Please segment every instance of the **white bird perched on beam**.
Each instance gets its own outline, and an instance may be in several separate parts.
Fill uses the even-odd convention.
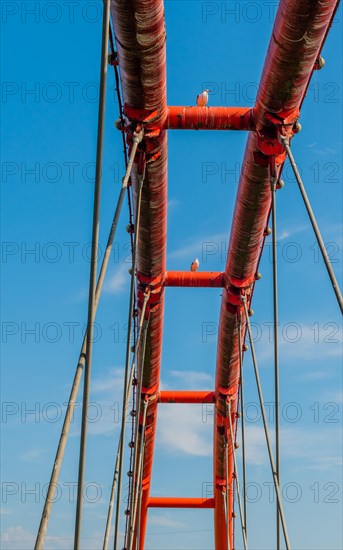
[[[200,264],[199,265],[199,261],[198,258],[195,258],[191,264],[190,269],[190,271],[194,272],[197,271],[198,268]]]
[[[204,89],[202,93],[197,95],[196,104],[201,107],[206,106],[208,102],[208,93],[211,91],[207,89]]]

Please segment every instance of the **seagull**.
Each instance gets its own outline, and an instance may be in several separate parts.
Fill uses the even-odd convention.
[[[190,271],[194,272],[197,271],[197,270],[199,266],[199,262],[198,258],[195,258],[191,264],[190,269]]]
[[[197,95],[196,104],[201,107],[206,106],[208,102],[208,93],[211,91],[207,89],[204,89],[202,93]]]

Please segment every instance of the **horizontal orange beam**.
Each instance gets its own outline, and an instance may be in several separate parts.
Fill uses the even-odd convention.
[[[225,274],[221,272],[217,272],[179,271],[167,271],[165,275],[165,286],[176,287],[211,287],[216,288],[225,286]]]
[[[159,395],[159,403],[178,403],[182,404],[199,403],[214,403],[215,399],[215,393],[212,391],[175,391],[161,391]]]
[[[160,508],[214,508],[214,498],[189,498],[167,497],[150,497],[148,504],[149,507]]]
[[[255,126],[254,121],[254,112],[252,108],[248,107],[217,107],[179,106],[167,106],[167,118],[163,128],[168,129],[182,129],[205,130],[254,130]]]

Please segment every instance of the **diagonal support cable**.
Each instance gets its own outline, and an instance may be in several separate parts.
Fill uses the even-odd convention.
[[[290,550],[290,545],[286,522],[284,514],[279,483],[276,470],[269,433],[262,391],[259,374],[253,340],[245,295],[242,295],[242,300],[246,317],[246,321],[249,338],[256,381],[260,404],[265,435],[270,463],[276,495],[280,516],[284,537],[286,549]]]
[[[149,403],[147,397],[143,404],[143,415],[141,427],[141,434],[139,452],[136,446],[137,457],[138,456],[136,469],[137,473],[136,477],[136,481],[133,492],[132,499],[130,518],[131,518],[130,525],[129,535],[128,540],[128,550],[133,550],[134,538],[135,540],[134,532],[136,524],[136,519],[138,507],[139,483],[141,478],[143,465],[143,461],[145,438],[145,432],[147,413]],[[139,416],[137,413],[137,424],[139,427]],[[138,443],[138,439],[136,439],[136,444]]]
[[[247,509],[246,486],[246,458],[245,435],[245,427],[244,404],[244,385],[243,368],[242,345],[242,339],[241,330],[242,324],[241,319],[241,315],[239,312],[238,325],[238,338],[239,356],[240,378],[240,401],[241,423],[242,450],[242,463],[243,485],[243,505],[244,517],[245,535],[247,541]]]
[[[46,496],[34,550],[42,550],[50,517],[56,489],[62,464],[67,441],[73,416],[77,396],[85,363],[87,344],[88,329],[83,340],[77,366],[67,407],[52,471]],[[126,173],[122,181],[122,185],[112,222],[107,242],[104,256],[102,262],[95,292],[95,314],[97,310],[108,266],[118,223],[121,212],[126,191],[128,190],[128,183],[131,172],[129,168]],[[138,144],[133,146],[130,158],[133,158],[136,152]],[[140,134],[136,139],[140,142],[142,137]]]
[[[275,413],[275,449],[276,471],[277,477],[280,485],[280,442],[279,387],[279,364],[278,323],[278,284],[277,261],[277,232],[276,209],[276,188],[277,180],[276,171],[270,170],[271,196],[272,237],[272,268],[273,290],[273,322],[274,344],[274,391]],[[280,517],[278,504],[276,501],[276,549],[280,550],[281,546]]]
[[[143,438],[145,427],[145,420],[144,425],[141,430],[141,438],[139,438],[140,425],[141,399],[141,391],[143,380],[144,363],[146,347],[147,330],[148,328],[149,321],[147,318],[144,323],[144,335],[141,356],[141,361],[139,375],[138,386],[135,434],[134,439],[135,447],[133,473],[133,477],[137,471],[136,483],[132,486],[132,493],[129,497],[130,503],[129,530],[127,537],[127,545],[129,549],[133,542],[133,534],[136,518],[137,503],[139,487],[140,469],[140,462],[142,459],[141,455],[143,442]],[[145,406],[146,400],[144,400],[144,408]],[[145,298],[151,294],[145,295]],[[140,447],[137,446],[140,441]]]
[[[95,305],[95,299],[97,275],[97,260],[99,236],[100,210],[100,205],[102,174],[106,98],[108,59],[109,26],[110,22],[110,0],[104,1],[103,16],[102,41],[100,80],[100,94],[98,118],[97,152],[96,155],[96,171],[94,195],[91,261],[90,270],[87,333],[86,355],[84,381],[80,446],[77,501],[74,542],[74,548],[78,550],[80,546],[80,540],[82,520],[82,513],[84,480],[86,457],[87,429],[88,419],[87,420],[90,389],[93,343],[93,337],[95,314],[96,310]]]
[[[280,135],[280,141],[284,146],[288,156],[295,176],[307,211],[316,237],[317,241],[319,247],[334,290],[342,315],[343,313],[343,300],[341,292],[328,255],[313,211],[295,161],[290,147],[289,138],[286,136]]]
[[[138,490],[137,516],[137,533],[136,542],[137,550],[139,550],[140,538],[140,526],[141,518],[142,496],[142,492],[143,470],[143,466],[140,471],[139,485]],[[144,462],[145,450],[146,438],[144,433],[143,445],[142,462],[143,463]]]
[[[134,306],[134,299],[136,270],[137,252],[138,242],[140,227],[141,203],[143,186],[145,175],[145,165],[144,167],[143,174],[139,176],[139,184],[136,207],[135,228],[135,236],[132,254],[131,282],[130,287],[130,299],[128,317],[128,325],[126,351],[125,372],[124,383],[123,402],[122,419],[118,468],[118,491],[116,509],[114,541],[114,548],[116,549],[118,544],[121,494],[122,480],[122,475],[124,456],[125,430],[125,417],[124,412],[127,405],[126,389],[128,384],[130,366],[131,332],[132,321]],[[127,170],[127,175],[131,172],[134,158],[138,145],[143,137],[143,129],[135,135]],[[125,177],[124,182],[130,179]]]
[[[87,332],[86,332],[82,345],[67,407],[52,471],[46,496],[40,524],[35,545],[35,550],[42,550],[50,517],[56,489],[62,464],[67,441],[74,412],[75,405],[78,392],[85,363],[86,352]],[[104,256],[102,262],[95,295],[95,314],[97,310],[105,278],[112,249],[115,235],[119,219],[126,190],[126,187],[122,187],[118,200],[109,235]]]
[[[228,510],[229,509],[228,502],[228,496],[227,498],[228,492],[228,467],[226,467],[227,472],[226,477],[226,493],[222,492],[224,504],[224,511],[226,520],[226,524],[227,544],[227,550],[231,550],[230,539],[229,523]]]
[[[239,508],[242,533],[243,540],[244,550],[247,550],[246,528],[245,527],[243,510],[242,505],[240,487],[238,470],[236,457],[234,437],[232,422],[231,415],[231,405],[230,400],[227,404],[229,422],[229,426],[230,438],[233,456],[234,462],[234,470],[236,482]],[[228,455],[228,446],[228,445],[226,445],[226,451]],[[228,456],[227,457],[227,464],[228,462]]]
[[[145,330],[143,330],[143,323],[149,295],[148,294],[144,300],[140,317],[138,336],[134,354],[130,371],[127,382],[124,404],[122,414],[122,418],[124,418],[124,422],[122,421],[120,436],[116,457],[113,480],[111,489],[111,493],[108,512],[103,546],[103,550],[107,550],[108,543],[112,519],[114,502],[116,490],[119,478],[119,471],[120,457],[124,458],[121,454],[121,450],[124,443],[123,433],[123,429],[125,429],[125,422],[127,415],[131,388],[133,380],[137,352],[140,346],[142,338],[145,334]]]

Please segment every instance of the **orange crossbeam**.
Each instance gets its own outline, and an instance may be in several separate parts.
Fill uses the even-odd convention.
[[[152,508],[214,508],[214,498],[189,498],[167,497],[150,497],[148,504],[148,507]]]
[[[194,271],[196,272],[188,271],[167,271],[165,275],[165,286],[176,287],[211,287],[216,288],[225,286],[225,274],[221,272],[202,272]]]
[[[212,391],[175,391],[161,391],[158,398],[159,403],[178,403],[182,404],[201,403],[214,403],[215,399],[215,393]]]
[[[205,130],[254,130],[254,113],[252,108],[248,107],[214,107],[182,106],[167,106],[167,118],[164,125],[164,129],[182,129]]]

